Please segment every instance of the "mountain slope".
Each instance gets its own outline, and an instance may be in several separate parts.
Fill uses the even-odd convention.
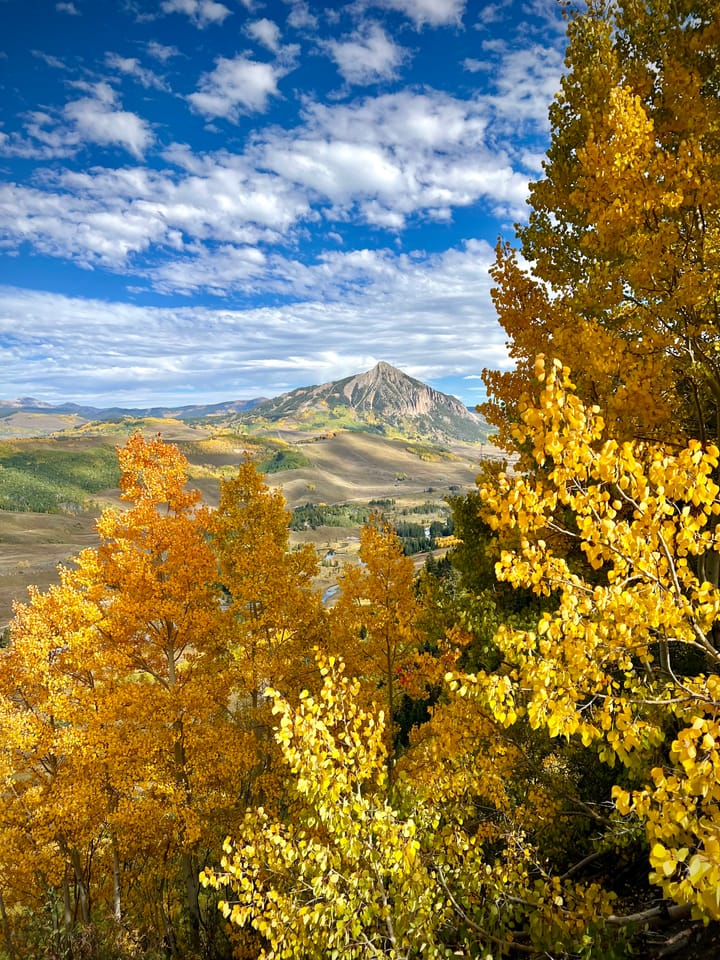
[[[436,439],[485,440],[489,429],[484,421],[469,410],[456,398],[440,392],[409,376],[386,362],[382,361],[369,371],[325,384],[297,389],[258,404],[249,411],[238,416],[241,421],[288,421],[299,426],[339,426],[384,433],[388,426],[403,435],[420,435]]]

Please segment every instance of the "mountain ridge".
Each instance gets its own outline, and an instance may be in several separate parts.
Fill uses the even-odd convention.
[[[28,397],[14,400],[0,400],[0,417],[4,417],[17,413],[32,413],[62,415],[74,415],[94,420],[114,419],[125,416],[136,417],[151,417],[185,419],[200,417],[231,415],[250,408],[259,403],[263,402],[268,398],[259,398],[237,401],[227,401],[210,404],[156,406],[148,407],[98,407],[67,402],[54,404]]]
[[[22,416],[29,418],[33,424],[24,424],[23,429],[42,429],[39,420],[46,420],[48,433],[63,429],[74,429],[88,422],[105,422],[128,418],[153,418],[195,421],[209,420],[218,423],[259,427],[264,424],[273,427],[279,423],[298,429],[351,429],[377,433],[427,437],[436,440],[485,441],[488,431],[486,423],[454,396],[445,394],[410,376],[385,361],[380,361],[371,370],[323,384],[297,388],[274,397],[206,404],[130,408],[117,406],[106,408],[70,403],[52,404],[29,397],[8,401],[0,400],[0,435],[7,435]],[[65,417],[73,422],[63,425],[58,422]]]

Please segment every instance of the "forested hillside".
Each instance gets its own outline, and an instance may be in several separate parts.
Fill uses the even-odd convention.
[[[569,16],[566,77],[551,112],[552,142],[518,247],[497,246],[495,302],[518,366],[512,374],[487,373],[492,396],[486,410],[517,469],[487,465],[473,493],[451,500],[454,536],[446,559],[431,559],[418,577],[395,532],[374,516],[362,529],[359,563],[342,571],[336,604],[327,609],[312,586],[317,557],[311,547],[289,548],[290,513],[248,460],[221,484],[218,508],[211,511],[187,483],[187,461],[174,446],[136,434],[118,451],[124,509],[105,509],[98,523],[99,547],[82,551],[57,586],[18,607],[0,669],[0,950],[8,960],[23,958],[388,958],[623,958],[714,955],[720,910],[720,135],[720,20],[713,0],[618,0]]]

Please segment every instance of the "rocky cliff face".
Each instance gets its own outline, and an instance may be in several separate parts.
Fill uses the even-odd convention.
[[[335,386],[341,386],[342,393],[351,405],[357,409],[370,410],[379,415],[387,414],[412,417],[432,415],[439,410],[452,411],[456,416],[463,417],[469,412],[456,398],[441,393],[423,383],[408,376],[386,362],[382,361],[369,371],[338,382]]]
[[[481,418],[467,409],[457,398],[444,394],[409,376],[386,362],[382,361],[369,371],[322,385],[297,389],[254,407],[251,415],[271,420],[307,418],[313,411],[330,410],[340,407],[350,408],[361,422],[383,423],[406,432],[415,432],[439,439],[483,440],[487,435],[487,426]]]

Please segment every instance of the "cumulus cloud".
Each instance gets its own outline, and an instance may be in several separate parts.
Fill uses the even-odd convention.
[[[512,3],[512,0],[501,0],[501,2],[492,3],[492,2],[483,3],[480,8],[477,15],[478,19],[475,25],[475,29],[481,29],[492,24],[501,22],[507,16],[507,12]]]
[[[66,172],[48,178],[44,190],[11,184],[0,185],[0,233],[6,235],[8,249],[29,240],[36,250],[48,255],[72,259],[84,266],[101,265],[112,270],[152,276],[165,293],[171,291],[170,278],[182,279],[182,272],[158,268],[151,272],[141,257],[152,246],[156,255],[174,259],[211,244],[211,258],[232,244],[242,248],[278,244],[286,238],[295,223],[311,214],[305,193],[276,175],[255,171],[244,159],[223,153],[211,158],[196,158],[181,146],[166,152],[166,160],[180,168],[176,174],[140,168],[96,169],[90,172]],[[236,286],[242,283],[245,273],[236,274]]]
[[[454,24],[460,26],[465,9],[465,0],[369,0],[367,6],[389,10],[399,11],[412,20],[418,29],[426,25],[434,27]]]
[[[497,92],[490,100],[500,119],[504,121],[509,130],[516,129],[518,122],[529,121],[544,128],[548,128],[548,106],[559,89],[563,68],[563,53],[555,47],[535,44],[527,48],[507,51],[502,57],[498,68],[495,73],[495,85]]]
[[[88,87],[88,96],[67,103],[63,109],[63,115],[70,123],[81,140],[103,145],[121,146],[140,160],[154,138],[148,124],[138,115],[118,108],[118,94],[105,82],[100,82]]]
[[[166,229],[159,220],[147,217],[140,206],[99,204],[86,197],[80,197],[64,192],[53,192],[24,187],[13,184],[2,184],[0,188],[0,220],[3,232],[7,231],[8,241],[3,245],[12,249],[11,235],[17,241],[23,239],[32,243],[34,249],[41,254],[72,259],[82,266],[104,265],[116,269],[121,267],[129,253],[145,249],[154,241],[163,241]]]
[[[231,13],[230,9],[215,0],[163,0],[161,7],[162,11],[167,14],[174,13],[180,13],[188,16],[195,25],[202,29],[211,24],[221,24]]]
[[[255,61],[243,54],[231,59],[217,58],[215,69],[201,77],[198,90],[187,97],[195,111],[209,118],[221,117],[237,123],[241,113],[264,112],[267,108],[270,96],[279,96],[277,81],[285,73],[284,69],[276,65]]]
[[[24,135],[17,131],[0,142],[0,152],[8,156],[42,159],[71,157],[88,144],[121,147],[140,160],[155,138],[148,123],[136,114],[122,109],[117,92],[105,81],[92,84],[84,82],[74,82],[73,86],[88,95],[68,102],[61,109],[51,112],[44,110],[29,111],[24,117]]]
[[[348,83],[364,85],[390,79],[396,76],[398,69],[407,58],[408,54],[407,50],[395,44],[378,23],[365,23],[346,39],[326,42],[325,46],[336,64],[341,75]]]
[[[29,241],[44,253],[145,276],[165,292],[171,292],[173,281],[188,287],[186,259],[181,270],[166,268],[160,261],[151,272],[140,256],[152,246],[159,260],[192,256],[197,260],[198,285],[213,270],[212,261],[232,263],[228,245],[259,248],[269,255],[272,247],[284,247],[297,241],[304,226],[324,218],[330,230],[350,220],[400,232],[410,220],[449,220],[455,209],[482,201],[508,219],[523,218],[528,176],[513,168],[505,152],[487,142],[493,115],[484,100],[464,100],[431,91],[423,94],[405,91],[346,104],[307,104],[303,124],[288,130],[273,128],[254,139],[242,155],[224,151],[202,155],[176,144],[163,152],[167,168],[161,172],[144,167],[46,173],[42,187],[4,186],[6,204],[0,210],[0,229],[11,246]],[[115,110],[111,91],[101,90],[90,110],[77,100],[76,143],[81,117],[95,137],[124,135],[122,125],[112,124],[111,133],[97,123],[98,115],[110,123]],[[63,146],[53,142],[52,119],[38,114],[34,121],[36,139],[44,134],[48,151]],[[233,289],[258,276],[254,265],[251,272],[238,271]],[[219,272],[211,282],[216,293],[222,278]],[[231,268],[223,274],[232,286]]]
[[[73,2],[59,2],[55,4],[55,9],[59,12],[65,13],[72,16],[80,16],[80,11],[78,10]]]
[[[152,71],[142,66],[137,58],[123,57],[115,53],[108,52],[104,60],[109,68],[118,72],[132,77],[146,89],[169,90],[168,84],[160,77]]]
[[[173,57],[180,56],[180,51],[175,45],[167,45],[154,41],[149,41],[146,45],[147,52],[151,57],[164,63]]]
[[[466,206],[484,197],[514,216],[522,216],[528,178],[513,171],[506,154],[487,144],[487,130],[490,117],[486,104],[462,100],[436,92],[421,94],[405,92],[372,98],[349,105],[312,105],[307,108],[305,127],[286,135],[271,135],[257,148],[261,165],[298,184],[333,204],[328,216],[356,215],[370,223],[394,229],[402,229],[408,216],[449,217],[453,207]]]
[[[473,58],[467,58],[463,60],[463,67],[467,72],[476,73],[490,69],[490,65],[483,61]]]
[[[280,38],[281,34],[278,25],[273,21],[267,18],[263,18],[249,23],[246,28],[247,34],[261,43],[274,53],[278,53],[280,49]]]
[[[306,0],[285,0],[285,2],[290,2],[291,9],[287,19],[288,25],[298,30],[304,30],[313,31],[317,29],[318,23],[318,19],[310,10]]]

